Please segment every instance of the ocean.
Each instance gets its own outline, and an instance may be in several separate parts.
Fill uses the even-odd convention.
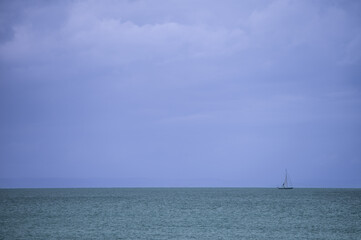
[[[150,240],[175,239],[292,239],[361,239],[361,189],[304,189],[282,190],[266,188],[86,188],[82,189],[0,189],[0,239],[145,239]]]

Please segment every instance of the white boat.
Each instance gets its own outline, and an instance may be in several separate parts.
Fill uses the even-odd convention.
[[[284,190],[289,189],[293,189],[292,184],[289,184],[288,181],[288,177],[287,170],[286,168],[285,175],[285,179],[281,187],[278,187],[278,189],[286,189]]]

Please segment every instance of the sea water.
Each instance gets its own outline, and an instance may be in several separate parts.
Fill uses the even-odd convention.
[[[361,239],[361,189],[295,189],[291,190],[240,188],[103,188],[99,189],[0,189],[0,239],[156,239],[277,239]]]

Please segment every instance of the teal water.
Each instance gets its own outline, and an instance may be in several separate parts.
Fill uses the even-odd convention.
[[[361,189],[297,189],[291,190],[239,188],[157,188],[135,189],[120,188],[109,189],[0,189],[0,239],[187,239],[343,239],[361,239]]]

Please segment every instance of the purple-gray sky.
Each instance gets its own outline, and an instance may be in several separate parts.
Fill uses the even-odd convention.
[[[274,187],[281,184],[285,168],[290,172],[294,187],[361,187],[361,1],[198,1],[188,0],[171,1],[9,1],[0,1],[0,187],[155,186],[257,186]]]

